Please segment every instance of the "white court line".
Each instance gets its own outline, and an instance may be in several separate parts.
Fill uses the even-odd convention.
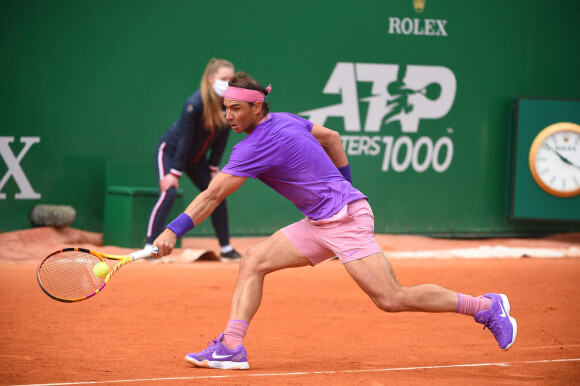
[[[544,258],[580,257],[580,248],[576,247],[564,248],[522,248],[506,247],[500,245],[496,246],[482,246],[475,248],[465,248],[459,249],[437,250],[411,251],[385,251],[386,256],[390,258],[407,258],[411,259],[432,258],[444,259],[455,258],[481,259],[496,258],[519,258],[523,257]]]
[[[210,376],[186,377],[161,378],[143,379],[116,380],[108,381],[95,381],[62,383],[11,385],[14,386],[55,386],[78,385],[87,385],[117,383],[144,382],[160,381],[218,379],[231,378],[254,377],[272,377],[302,375],[333,374],[350,373],[381,372],[419,370],[451,368],[477,367],[494,366],[507,367],[514,364],[538,364],[545,363],[568,362],[580,361],[580,357],[568,359],[540,360],[507,362],[468,364],[429,366],[414,367],[375,369],[346,370],[330,371],[295,372],[289,373],[275,373],[253,374]]]

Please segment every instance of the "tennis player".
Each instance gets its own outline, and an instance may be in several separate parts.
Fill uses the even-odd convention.
[[[349,164],[338,133],[288,113],[269,113],[269,103],[264,100],[271,90],[271,86],[265,88],[247,74],[239,72],[234,75],[225,94],[226,118],[235,132],[248,134],[233,149],[228,163],[211,183],[208,189],[197,196],[182,214],[172,221],[154,243],[159,248],[158,257],[170,254],[178,238],[210,215],[220,202],[239,188],[248,177],[259,179],[289,200],[306,216],[303,220],[285,227],[248,251],[242,258],[230,311],[230,319],[224,332],[203,351],[186,355],[186,361],[196,366],[225,369],[249,369],[249,364],[243,341],[250,322],[260,306],[265,275],[280,269],[318,264],[336,255],[353,279],[381,310],[389,312],[411,311],[434,312],[454,312],[471,316],[490,330],[502,350],[510,349],[516,337],[517,327],[515,319],[510,316],[510,303],[504,294],[490,293],[477,297],[456,293],[433,284],[427,284],[405,287],[398,283],[391,266],[374,237],[374,217],[366,196],[353,187]]]

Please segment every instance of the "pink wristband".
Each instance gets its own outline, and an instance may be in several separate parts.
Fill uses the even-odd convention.
[[[167,229],[169,229],[176,234],[178,238],[182,236],[186,233],[194,228],[194,224],[192,219],[185,213],[181,213],[178,217],[174,219],[171,223],[166,226]]]

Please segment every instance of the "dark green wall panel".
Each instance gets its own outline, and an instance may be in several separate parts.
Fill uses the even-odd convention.
[[[259,2],[255,3],[194,1],[29,1],[3,0],[0,7],[0,138],[15,138],[8,146],[15,157],[25,146],[26,137],[38,137],[41,142],[32,144],[18,164],[40,199],[16,199],[20,187],[12,176],[0,187],[0,231],[29,228],[28,213],[35,204],[73,204],[78,212],[74,227],[95,231],[102,231],[106,160],[131,158],[153,163],[154,148],[162,132],[179,116],[183,100],[196,89],[206,62],[212,57],[224,57],[265,83],[272,83],[272,110],[305,113],[343,104],[321,122],[345,135],[356,186],[368,195],[375,213],[377,232],[473,235],[550,232],[580,229],[578,223],[510,220],[506,215],[513,99],[518,96],[579,99],[580,69],[579,31],[575,17],[580,13],[579,1],[498,1],[461,3],[449,0],[427,1],[424,12],[415,12],[412,0]],[[267,234],[301,217],[295,208],[257,181],[250,181],[229,200],[232,234]],[[385,125],[387,100],[394,101],[397,95],[407,96],[409,112]],[[437,171],[423,160],[437,144],[442,145],[436,164],[442,164],[451,146],[454,153],[444,169]],[[404,167],[407,145],[418,148],[415,164]],[[398,92],[385,94],[386,87],[407,69]],[[400,150],[386,171],[385,154],[389,143]],[[182,183],[186,202],[192,199],[198,191],[188,182]],[[9,172],[5,156],[0,162],[0,179]],[[423,97],[418,91],[431,83],[439,84],[439,96],[435,85]],[[209,222],[196,229],[199,234],[211,234]],[[455,88],[451,101],[445,107],[441,98]],[[231,135],[228,151],[242,136]],[[416,125],[401,122],[422,116]],[[337,68],[347,68],[330,82]],[[424,118],[427,113],[443,114],[436,118]],[[345,113],[358,130],[345,123]],[[154,168],[150,170],[151,180],[155,184]]]

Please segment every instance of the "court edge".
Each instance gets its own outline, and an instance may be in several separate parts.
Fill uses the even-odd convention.
[[[446,365],[424,366],[396,368],[348,370],[330,371],[294,372],[287,373],[239,374],[225,375],[186,377],[159,378],[119,380],[76,382],[57,383],[37,384],[32,384],[10,385],[13,386],[54,386],[77,385],[86,385],[105,384],[120,383],[141,382],[164,381],[192,380],[203,379],[220,379],[231,378],[254,377],[270,377],[283,376],[306,375],[331,374],[352,373],[380,372],[399,371],[422,370],[450,368],[478,367],[493,366],[509,366],[515,364],[536,364],[580,361],[580,358],[570,358],[568,359],[561,359],[522,361],[487,363],[468,364]]]

